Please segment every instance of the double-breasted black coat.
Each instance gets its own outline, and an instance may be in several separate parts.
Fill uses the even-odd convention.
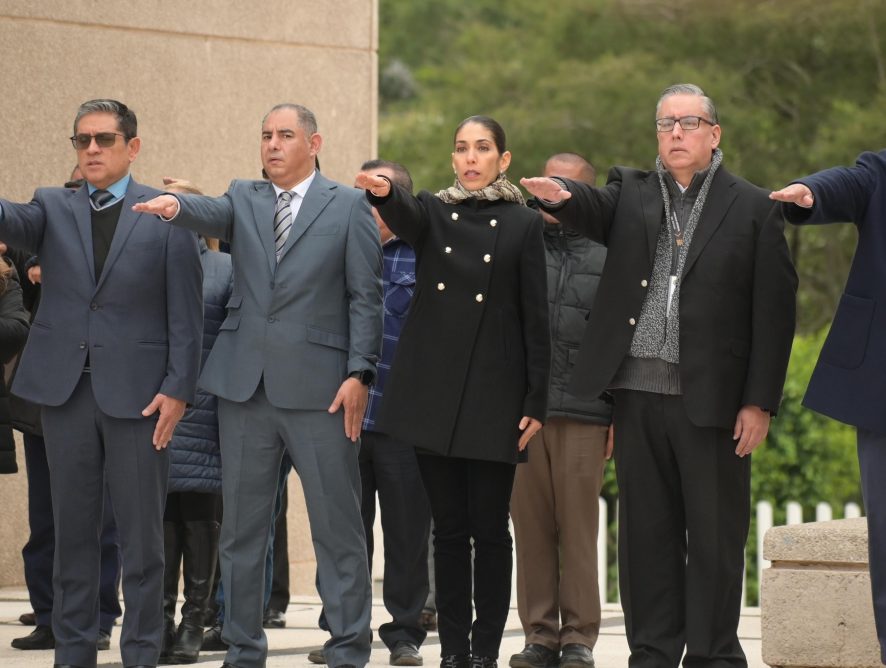
[[[424,190],[416,197],[396,185],[386,198],[367,196],[391,230],[415,248],[417,262],[417,283],[408,318],[403,328],[386,387],[377,429],[426,451],[457,457],[514,463],[518,457],[519,423],[524,415],[544,422],[550,363],[550,343],[542,221],[538,212],[511,202],[470,199],[450,205]]]

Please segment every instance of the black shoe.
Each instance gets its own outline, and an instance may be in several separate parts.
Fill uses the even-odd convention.
[[[497,658],[481,656],[473,656],[472,654],[470,662],[470,668],[497,668]]]
[[[417,646],[406,641],[398,641],[394,646],[390,653],[389,664],[395,666],[419,666],[423,665],[423,659],[419,652]]]
[[[204,631],[201,620],[191,619],[183,619],[178,627],[175,639],[169,654],[168,663],[173,664],[189,664],[196,663],[203,643]]]
[[[320,665],[325,665],[326,661],[323,647],[309,651],[308,658],[309,662]]]
[[[110,650],[111,633],[100,630],[99,629],[99,633],[96,645],[98,651]]]
[[[595,663],[591,649],[584,645],[577,643],[572,643],[563,645],[559,665],[560,668],[594,668]]]
[[[464,654],[460,654],[458,655],[446,655],[441,657],[440,668],[470,668],[471,664],[471,659],[470,655]]]
[[[204,633],[203,639],[201,647],[201,651],[226,651],[228,648],[227,644],[222,640],[222,624],[217,622],[213,627]]]
[[[263,622],[263,628],[267,629],[278,628],[285,628],[286,624],[286,619],[285,612],[277,610],[269,607],[264,613]]]
[[[421,613],[419,625],[424,631],[437,631],[437,617],[436,612],[426,610]]]
[[[526,645],[522,651],[511,656],[509,663],[510,668],[546,668],[557,664],[558,652],[535,642]]]
[[[27,612],[29,613],[24,613],[19,616],[19,620],[22,625],[29,626],[36,626],[36,616],[34,612]]]
[[[53,632],[50,626],[38,625],[29,635],[11,640],[11,647],[21,650],[46,650],[55,648],[55,640]]]

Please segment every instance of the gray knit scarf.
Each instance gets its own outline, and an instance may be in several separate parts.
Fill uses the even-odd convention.
[[[525,205],[525,199],[518,188],[509,182],[505,174],[501,173],[493,182],[483,188],[473,191],[468,190],[456,179],[453,186],[436,193],[436,197],[449,204],[456,204],[470,198],[493,201],[501,199],[507,201]]]
[[[684,244],[676,246],[672,237],[673,231],[670,223],[672,215],[672,202],[666,179],[667,174],[660,157],[655,161],[664,205],[664,219],[659,233],[650,283],[631,344],[630,355],[639,358],[659,358],[674,364],[679,364],[679,307],[680,287],[683,269],[694,231],[701,216],[713,178],[722,161],[722,152],[718,148],[713,153],[711,165],[698,193],[683,232]],[[668,290],[672,256],[675,249],[678,253],[676,272],[677,282],[671,302],[670,316],[667,315]]]

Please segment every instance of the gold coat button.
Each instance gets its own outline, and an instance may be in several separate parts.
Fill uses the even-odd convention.
[[[445,253],[449,254],[452,252],[452,248],[448,246],[446,247],[445,248]]]
[[[636,321],[634,317],[630,318],[628,322],[632,326],[636,325]]]
[[[642,279],[644,280],[641,280],[641,285],[642,287],[646,287],[648,286],[648,282],[646,279]]]
[[[445,285],[443,282],[439,282],[437,285],[437,287],[438,291],[442,291],[445,289]]]
[[[475,297],[475,299],[478,303],[483,301],[484,297],[483,294],[477,294]]]
[[[459,217],[459,215],[456,211],[451,214],[451,218],[453,221],[457,221]]]
[[[492,219],[490,222],[490,226],[493,227],[494,227],[497,225],[497,221],[496,219]]]
[[[483,260],[486,264],[487,263],[491,262],[491,255],[489,254],[485,254],[483,258]]]

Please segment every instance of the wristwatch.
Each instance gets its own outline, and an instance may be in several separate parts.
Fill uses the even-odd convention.
[[[359,380],[363,385],[368,386],[372,384],[376,375],[372,371],[368,370],[362,370],[360,371],[355,371],[349,374],[349,378],[355,378]]]

